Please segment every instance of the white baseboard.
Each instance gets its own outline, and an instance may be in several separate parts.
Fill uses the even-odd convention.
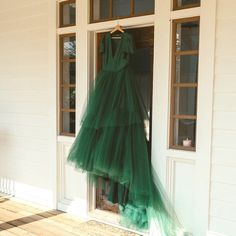
[[[212,231],[208,231],[207,236],[228,236],[226,235],[220,234]]]

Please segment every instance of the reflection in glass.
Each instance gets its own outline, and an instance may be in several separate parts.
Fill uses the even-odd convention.
[[[196,4],[200,4],[200,0],[177,0],[177,7],[184,7],[190,5]]]
[[[75,87],[71,87],[73,88],[63,88],[63,108],[71,109],[75,109],[75,100],[76,92]]]
[[[177,24],[176,35],[176,49],[177,51],[192,50],[198,50],[199,44],[199,21],[194,21],[190,22],[180,23]]]
[[[61,3],[62,11],[61,10],[62,18],[61,26],[68,26],[75,25],[76,19],[76,4],[74,3]]]
[[[93,20],[100,20],[109,18],[109,0],[93,0]]]
[[[119,17],[129,16],[131,13],[131,7],[130,0],[113,0],[113,17],[116,17],[121,16]]]
[[[184,115],[196,115],[196,111],[197,107],[196,108],[197,94],[197,89],[195,88],[176,88],[175,91],[175,114]]]
[[[198,55],[182,55],[176,57],[176,83],[197,83],[198,77]]]
[[[184,119],[175,119],[174,126],[174,145],[179,146],[183,146],[183,140],[187,140],[186,139],[193,141],[191,143],[191,147],[195,147],[196,128],[196,120]]]
[[[62,131],[64,133],[73,133],[71,134],[75,133],[75,112],[63,112],[63,116]]]
[[[137,14],[145,12],[153,12],[154,14],[154,0],[134,0],[134,13]]]
[[[76,54],[76,47],[75,36],[70,36],[72,37],[63,37],[63,57],[66,58],[71,58],[69,59],[75,58]]]
[[[63,62],[63,84],[75,84],[75,77],[76,75],[75,70],[76,70],[75,66],[75,62]]]

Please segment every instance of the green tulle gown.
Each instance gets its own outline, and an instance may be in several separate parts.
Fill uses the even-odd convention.
[[[119,40],[113,40],[110,33],[106,33],[101,41],[100,51],[102,55],[102,69],[96,79],[95,86],[89,97],[87,108],[83,117],[80,131],[72,147],[67,160],[73,162],[77,168],[87,172],[92,176],[108,177],[124,190],[119,193],[124,193],[126,197],[120,197],[124,200],[119,201],[119,206],[121,218],[120,223],[125,226],[134,229],[143,230],[147,230],[152,220],[156,223],[160,230],[160,235],[171,236],[175,236],[180,228],[177,218],[156,176],[154,182],[154,174],[151,165],[146,136],[144,129],[144,118],[145,114],[133,72],[130,63],[130,58],[134,51],[132,36],[126,32],[121,35]]]

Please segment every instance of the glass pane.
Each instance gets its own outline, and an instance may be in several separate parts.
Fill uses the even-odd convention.
[[[63,112],[63,121],[62,126],[63,124],[62,131],[64,133],[70,133],[74,134],[75,132],[75,112]]]
[[[192,50],[197,50],[199,45],[199,21],[194,21],[190,22],[180,23],[177,24],[176,35],[176,49],[177,51]]]
[[[61,26],[68,26],[75,25],[76,19],[76,4],[74,3],[61,3],[62,10],[61,11],[62,17],[61,15],[62,19],[61,17],[62,23],[61,21]]]
[[[134,0],[134,13],[137,14],[143,13],[146,12],[153,12],[154,14],[154,0]]]
[[[100,20],[109,18],[109,0],[93,0],[93,20]]]
[[[118,17],[118,16],[122,17],[125,16],[129,16],[131,13],[131,7],[130,0],[113,0],[113,17]]]
[[[68,36],[64,37],[63,38],[63,58],[68,58],[72,59],[75,58],[76,54],[76,45],[75,36],[66,37]]]
[[[63,80],[63,84],[75,84],[76,76],[75,78],[76,74],[76,71],[75,73],[76,69],[76,63],[74,62],[63,62],[63,68],[62,66],[63,73],[62,71]]]
[[[200,4],[200,0],[177,0],[177,7],[184,7],[190,5],[190,6],[194,4]]]
[[[175,91],[175,114],[186,115],[196,115],[196,109],[197,93],[197,89],[195,88],[176,88]]]
[[[198,55],[183,55],[181,56],[177,56],[176,59],[176,83],[197,83],[198,77]]]
[[[63,108],[74,109],[75,109],[75,100],[76,92],[75,87],[71,88],[63,88]]]
[[[195,147],[196,128],[196,120],[182,119],[175,119],[174,124],[174,145],[179,146],[191,147]]]

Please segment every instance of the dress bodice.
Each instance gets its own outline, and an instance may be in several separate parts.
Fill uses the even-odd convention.
[[[104,35],[100,47],[100,51],[102,54],[102,70],[109,71],[118,71],[122,69],[128,65],[130,60],[130,56],[134,51],[132,36],[126,32],[122,33],[121,38],[119,39],[112,39],[112,37],[110,33],[109,32]],[[118,40],[116,46],[114,41],[112,40]]]

